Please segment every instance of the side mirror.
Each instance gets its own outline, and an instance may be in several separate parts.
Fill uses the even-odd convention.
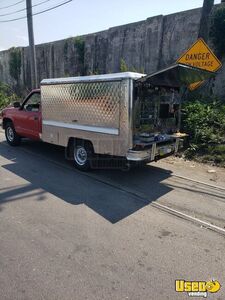
[[[21,106],[20,102],[14,102],[13,104],[14,108],[20,108]]]

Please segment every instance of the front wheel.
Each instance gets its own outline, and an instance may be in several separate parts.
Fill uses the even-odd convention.
[[[18,146],[20,143],[21,139],[20,137],[16,132],[12,122],[8,122],[5,127],[5,133],[6,139],[9,145],[14,146]]]
[[[86,171],[90,169],[91,167],[91,161],[93,157],[93,151],[91,145],[89,145],[89,143],[84,142],[82,143],[75,143],[73,146],[73,155],[74,161],[76,168],[82,171]]]

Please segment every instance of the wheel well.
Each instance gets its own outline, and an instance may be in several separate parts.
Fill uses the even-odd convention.
[[[94,148],[92,142],[89,140],[88,140],[72,137],[71,136],[68,140],[68,141],[66,149],[66,157],[70,159],[72,156],[73,158],[73,153],[71,151],[72,147],[70,146],[77,144],[84,144],[89,146],[93,152],[94,154]]]
[[[3,129],[5,129],[7,123],[11,122],[12,123],[13,123],[11,119],[9,118],[4,118],[3,121]]]

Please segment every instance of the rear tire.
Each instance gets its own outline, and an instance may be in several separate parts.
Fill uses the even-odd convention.
[[[93,158],[94,153],[93,148],[90,143],[83,141],[76,142],[76,141],[71,145],[72,147],[72,153],[74,161],[75,167],[80,170],[83,171],[87,171],[91,169],[91,162]]]
[[[5,133],[6,139],[9,145],[12,146],[17,146],[19,145],[21,141],[21,137],[16,133],[14,126],[12,122],[8,122],[5,127]]]

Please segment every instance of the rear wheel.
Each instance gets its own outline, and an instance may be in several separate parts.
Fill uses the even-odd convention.
[[[8,122],[5,127],[5,133],[6,139],[9,145],[13,146],[17,146],[19,145],[21,140],[20,136],[16,133],[14,126],[12,122]]]
[[[76,168],[80,170],[85,171],[89,170],[91,167],[91,161],[93,157],[94,153],[93,154],[93,149],[89,143],[84,141],[81,141],[77,143],[76,142],[74,143],[72,148],[73,152],[73,157]]]

